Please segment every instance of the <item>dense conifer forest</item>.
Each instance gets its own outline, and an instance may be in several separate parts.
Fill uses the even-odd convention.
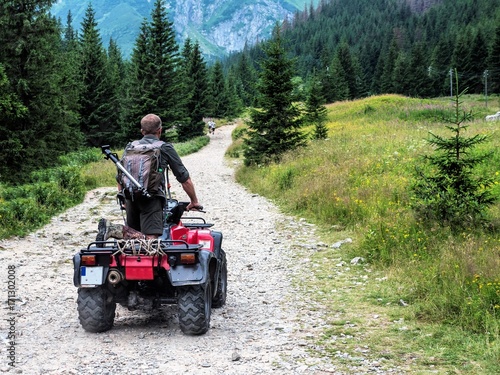
[[[312,6],[295,15],[294,20],[285,20],[283,38],[287,40],[287,47],[291,57],[296,59],[296,67],[299,99],[304,100],[303,96],[313,77],[320,78],[322,93],[327,102],[359,98],[375,94],[394,93],[415,97],[434,97],[450,95],[450,82],[456,69],[461,86],[469,88],[469,93],[486,94],[500,93],[500,0],[322,0],[316,8]],[[262,45],[256,45],[232,56],[226,62],[229,72],[234,71],[241,81],[243,92],[255,79],[255,75],[259,68],[258,62],[262,55]]]
[[[196,41],[187,40],[183,47],[178,45],[163,0],[156,0],[150,21],[142,24],[130,61],[125,61],[117,44],[112,39],[107,47],[103,45],[91,3],[89,3],[82,25],[73,25],[71,12],[64,22],[51,17],[49,10],[54,1],[50,0],[0,2],[0,157],[3,162],[0,166],[0,174],[2,182],[21,183],[28,181],[33,170],[56,165],[60,156],[85,147],[97,147],[103,144],[119,147],[140,135],[139,118],[148,113],[157,113],[163,120],[165,129],[172,128],[175,139],[181,141],[205,134],[204,117],[233,117],[237,115],[237,102],[224,93],[232,91],[227,89],[220,63],[208,68]]]
[[[175,140],[187,140],[205,133],[203,117],[235,118],[246,107],[258,104],[258,81],[267,40],[213,64],[207,64],[196,40],[188,40],[181,46],[177,44],[164,0],[156,0],[150,21],[143,21],[131,58],[124,61],[119,46],[112,39],[108,45],[103,45],[93,9],[89,3],[82,25],[73,25],[71,12],[65,20],[53,18],[49,12],[54,0],[1,2],[0,7],[0,155],[3,162],[0,166],[0,177],[3,182],[26,182],[32,170],[55,165],[60,155],[85,147],[95,147],[105,143],[118,147],[138,136],[139,119],[147,112],[159,113],[166,128],[171,128]],[[396,93],[416,97],[436,97],[450,94],[450,80],[456,70],[462,85],[469,87],[469,93],[500,93],[500,0],[321,0],[317,7],[312,5],[281,24],[283,47],[293,63],[291,70],[294,87],[289,93],[294,101],[305,101],[313,85],[326,102],[353,99],[380,93]]]

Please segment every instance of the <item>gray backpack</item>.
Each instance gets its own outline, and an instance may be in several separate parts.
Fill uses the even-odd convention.
[[[152,143],[142,143],[137,140],[128,144],[125,149],[120,163],[130,174],[137,181],[146,189],[149,194],[154,195],[163,192],[163,172],[160,167],[161,154],[160,147],[165,143],[159,140]],[[118,177],[118,181],[123,188],[125,195],[128,199],[133,199],[143,194],[125,174],[119,171]]]

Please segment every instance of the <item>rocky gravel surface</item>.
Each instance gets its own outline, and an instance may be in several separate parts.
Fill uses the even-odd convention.
[[[216,129],[209,145],[197,153],[183,158],[193,178],[200,201],[205,207],[205,219],[224,234],[223,246],[228,258],[228,290],[227,305],[213,310],[210,331],[203,336],[186,336],[179,330],[176,306],[167,306],[153,312],[129,311],[118,305],[113,330],[99,334],[87,333],[79,325],[76,307],[77,290],[72,284],[73,272],[72,255],[95,238],[98,220],[102,217],[123,221],[112,188],[97,189],[88,193],[83,203],[52,219],[51,223],[26,237],[0,241],[1,308],[0,313],[0,372],[31,374],[328,374],[380,373],[376,364],[364,359],[351,368],[335,362],[339,356],[325,356],[315,344],[314,338],[319,335],[324,324],[321,314],[321,306],[315,306],[292,284],[292,277],[305,272],[302,262],[310,252],[322,246],[333,246],[316,242],[313,225],[281,214],[274,205],[262,197],[251,193],[234,182],[232,161],[224,160],[224,153],[231,140],[232,125]],[[15,366],[9,366],[9,341],[7,335],[15,331]],[[8,306],[8,280],[15,278],[15,292],[14,305]],[[179,200],[187,200],[180,186],[173,182],[172,190]],[[298,247],[302,250],[300,263],[295,255]],[[13,316],[16,324],[11,327]]]

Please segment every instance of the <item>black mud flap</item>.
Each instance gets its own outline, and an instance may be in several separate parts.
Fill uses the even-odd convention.
[[[192,265],[178,265],[169,269],[168,276],[173,287],[205,284],[210,275],[209,274],[209,265],[210,261],[214,256],[213,252],[200,250],[199,255],[199,263]]]
[[[220,253],[223,236],[221,232],[217,231],[211,231],[211,234],[214,240],[214,252],[217,259],[221,258],[220,257]]]
[[[75,287],[79,287],[81,286],[80,281],[80,270],[81,258],[80,253],[78,253],[73,256],[74,271],[73,282]]]

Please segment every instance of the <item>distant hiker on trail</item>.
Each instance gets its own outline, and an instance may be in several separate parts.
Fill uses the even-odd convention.
[[[154,114],[147,114],[141,121],[141,131],[143,138],[127,144],[121,162],[122,166],[150,193],[151,197],[144,197],[141,192],[122,171],[118,170],[117,178],[118,186],[118,196],[126,212],[126,225],[112,223],[106,219],[99,220],[97,241],[104,241],[111,237],[122,239],[154,239],[163,234],[163,209],[166,198],[165,176],[169,167],[177,180],[182,186],[191,201],[187,208],[196,210],[202,208],[198,201],[193,183],[188,172],[172,144],[160,140],[162,129],[161,118]]]
[[[211,119],[208,123],[209,134],[212,134],[212,136],[215,132],[215,127],[216,125],[214,121],[212,120]]]

